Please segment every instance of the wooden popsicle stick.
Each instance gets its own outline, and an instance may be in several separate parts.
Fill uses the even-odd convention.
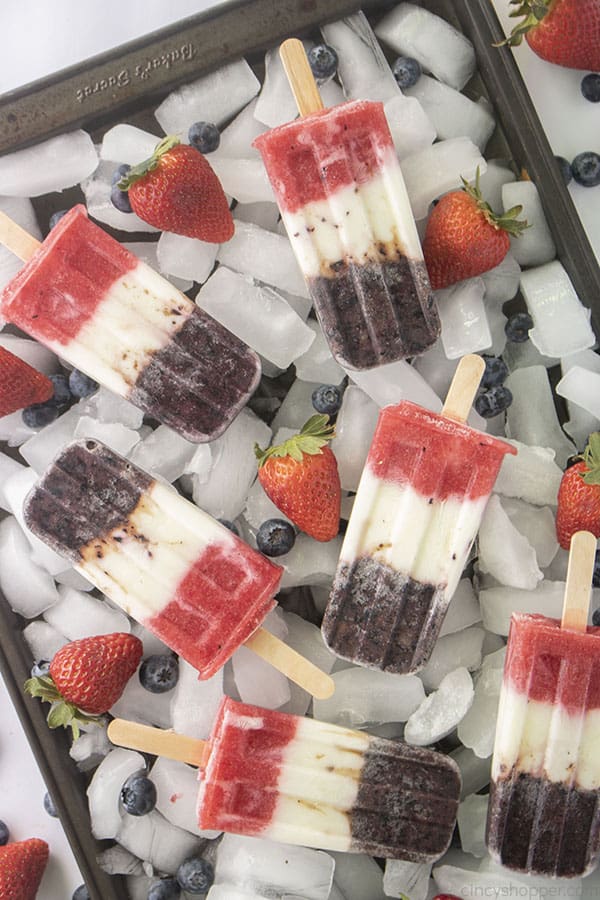
[[[279,53],[298,108],[301,116],[305,116],[323,109],[324,106],[304,49],[302,42],[292,37],[281,44]]]
[[[467,420],[470,411],[485,368],[485,363],[482,357],[476,354],[470,354],[461,358],[448,392],[441,413],[444,417],[463,423]]]
[[[4,213],[0,211],[0,243],[6,247],[15,255],[23,261],[28,261],[42,244],[36,239]]]
[[[571,540],[565,591],[561,623],[561,628],[574,631],[585,632],[587,625],[595,558],[597,543],[596,537],[592,533],[585,531],[579,531],[574,534]]]
[[[204,765],[209,752],[209,742],[191,738],[171,731],[154,728],[118,718],[110,721],[107,732],[110,741],[119,746],[188,763],[200,767]]]
[[[246,641],[244,645],[268,662],[275,668],[308,692],[319,699],[326,699],[334,693],[335,683],[331,677],[279,639],[263,628],[258,628]]]

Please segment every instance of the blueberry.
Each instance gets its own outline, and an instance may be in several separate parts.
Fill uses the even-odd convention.
[[[9,839],[9,830],[6,824],[0,819],[0,846],[3,846],[7,844]]]
[[[409,88],[416,84],[421,76],[422,72],[420,64],[416,59],[408,57],[398,57],[392,67],[392,71],[398,84],[401,89]]]
[[[508,368],[502,359],[498,357],[484,355],[485,367],[481,382],[481,387],[487,389],[502,384],[508,375]]]
[[[50,665],[50,661],[41,659],[35,662],[34,663],[31,669],[31,677],[33,678],[47,676],[49,673]]]
[[[179,667],[177,658],[172,654],[157,654],[147,657],[142,663],[139,672],[139,680],[143,687],[150,692],[155,694],[164,693],[174,688],[177,683],[179,676]]]
[[[125,809],[130,815],[137,816],[142,816],[151,812],[154,808],[156,804],[157,796],[156,788],[153,782],[144,775],[137,773],[128,778],[121,789],[121,801]]]
[[[310,67],[314,76],[317,81],[321,82],[329,80],[335,75],[338,65],[338,55],[334,48],[326,44],[319,44],[311,48],[307,54]]]
[[[49,220],[49,229],[52,230],[60,220],[69,210],[60,210],[55,212],[51,216]]]
[[[73,397],[79,399],[87,397],[96,392],[99,386],[97,382],[79,370],[75,369],[70,372],[68,380],[69,388]]]
[[[27,427],[34,429],[42,428],[54,421],[59,417],[60,413],[59,407],[48,404],[35,404],[22,410],[22,420]]]
[[[557,155],[555,159],[559,167],[560,173],[562,177],[564,184],[567,185],[572,181],[573,176],[570,162],[565,158],[561,156]]]
[[[114,171],[111,178],[111,185],[115,185],[124,176],[128,174],[130,170],[130,166],[127,164],[120,164]]]
[[[342,393],[338,387],[334,385],[322,384],[312,394],[311,398],[314,409],[318,412],[323,414],[332,415],[336,414],[340,408],[342,397]]]
[[[199,121],[190,126],[188,133],[188,142],[203,154],[211,153],[217,149],[220,143],[220,133],[218,127],[214,124],[209,122]]]
[[[505,324],[505,333],[508,341],[516,343],[522,343],[529,339],[529,331],[533,326],[533,320],[528,313],[517,313],[510,317]]]
[[[600,625],[600,608],[593,610],[592,619],[592,624],[597,627],[599,627]],[[596,584],[595,580],[594,583],[595,585],[600,587],[600,581],[598,585],[596,585]]]
[[[111,189],[110,198],[113,205],[116,209],[124,213],[132,213],[133,211],[130,202],[128,192],[120,190],[115,184]]]
[[[88,890],[85,884],[82,884],[76,888],[72,895],[72,900],[90,900],[90,895]]]
[[[596,73],[589,73],[581,80],[581,92],[584,98],[589,101],[595,103],[600,102],[600,74]]]
[[[294,527],[287,520],[273,518],[265,521],[260,525],[256,535],[256,540],[258,548],[261,552],[268,556],[275,557],[288,553],[294,545],[296,536]]]
[[[180,896],[180,888],[176,880],[172,878],[165,878],[153,884],[150,888],[147,895],[147,900],[177,900]]]
[[[55,806],[54,802],[50,794],[46,792],[43,799],[43,804],[46,811],[51,817],[58,818],[58,813]]]
[[[503,385],[497,385],[478,395],[475,401],[475,409],[483,418],[492,418],[505,410],[511,405],[513,397],[511,391]]]
[[[596,551],[594,567],[593,576],[593,583],[592,581],[594,587],[600,587],[600,549]],[[600,618],[600,608],[594,612],[594,616],[597,612]],[[600,623],[593,623],[596,624],[600,624]]]
[[[237,536],[240,536],[239,530],[237,525],[233,522],[227,519],[221,518],[217,520],[229,530]]]
[[[69,385],[69,377],[63,374],[55,374],[48,376],[54,385],[54,392],[51,398],[45,402],[57,406],[62,409],[71,404],[73,397]]]
[[[202,894],[207,893],[214,881],[214,870],[212,864],[208,861],[200,857],[193,857],[184,861],[179,867],[176,874],[176,880],[181,888],[191,894]]]
[[[593,187],[600,184],[600,154],[592,151],[588,151],[578,154],[572,161],[571,166],[573,177],[576,182],[585,187]]]

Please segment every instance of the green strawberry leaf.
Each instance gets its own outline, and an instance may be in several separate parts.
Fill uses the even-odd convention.
[[[175,135],[168,135],[159,142],[156,146],[151,157],[132,167],[117,181],[116,186],[122,191],[128,191],[132,185],[150,172],[157,168],[162,157],[174,147],[180,143],[180,139]]]
[[[74,741],[80,736],[79,723],[101,725],[104,721],[101,716],[91,715],[80,710],[73,704],[64,699],[50,676],[39,676],[28,679],[24,685],[24,691],[34,697],[38,697],[44,702],[51,703],[51,708],[47,717],[48,726],[52,729],[60,727],[71,728]]]
[[[270,458],[275,457],[281,458],[288,456],[300,463],[304,455],[317,455],[321,453],[324,446],[335,436],[335,427],[329,424],[329,416],[324,414],[315,414],[306,421],[299,433],[278,445],[263,449],[257,444],[253,448],[260,467]]]

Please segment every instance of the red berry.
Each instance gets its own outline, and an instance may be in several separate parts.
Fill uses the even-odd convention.
[[[42,403],[51,398],[54,392],[54,387],[51,380],[33,368],[11,352],[0,346],[0,417],[5,416],[11,413],[36,403]]]
[[[510,0],[511,4],[519,8],[514,13],[524,17],[517,25],[506,42],[512,45],[520,44],[524,34],[528,44],[537,55],[548,62],[575,69],[596,71],[600,70],[600,0]]]
[[[18,842],[10,843],[0,848],[0,900],[35,900],[49,858],[49,848],[46,842],[36,837]]]

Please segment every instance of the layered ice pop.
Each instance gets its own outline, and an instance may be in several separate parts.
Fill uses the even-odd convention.
[[[79,205],[70,210],[57,224],[36,251],[30,243],[26,251],[34,254],[0,295],[0,311],[4,317],[54,351],[57,355],[195,443],[212,440],[222,433],[245,404],[257,386],[261,372],[258,355],[144,263],[88,219],[84,206]]]
[[[564,877],[585,875],[597,866],[600,856],[600,649],[600,627],[586,627],[587,616],[583,617],[580,629],[565,626],[565,622],[539,615],[512,614],[500,701],[492,769],[486,840],[492,857],[502,865],[528,873]],[[596,541],[588,532],[591,563],[587,589],[589,595]]]
[[[25,506],[25,522],[35,534],[74,564],[76,569],[131,616],[161,638],[171,648],[198,669],[201,678],[210,678],[255,631],[273,606],[282,570],[249,546],[215,519],[99,442],[88,439],[67,445],[28,496]]]
[[[200,765],[198,812],[199,828],[268,838],[287,843],[415,861],[431,861],[440,857],[449,845],[454,827],[460,790],[460,774],[453,760],[436,752],[373,736],[315,720],[255,707],[224,698],[208,743],[201,749],[188,748],[186,759]],[[114,742],[170,755],[169,747],[189,740],[177,735],[167,735],[160,744],[149,744],[144,736],[157,730],[119,722],[110,724],[109,736]]]
[[[438,338],[440,325],[411,208],[382,103],[355,100],[329,109],[320,109],[257,137],[254,144],[260,151],[292,245],[312,297],[320,324],[336,359],[347,368],[363,370],[422,353]],[[303,55],[301,42],[285,42],[299,46]]]
[[[444,415],[438,415],[409,401],[382,409],[349,520],[322,628],[325,641],[334,653],[357,664],[396,673],[416,672],[427,663],[438,636],[449,603],[459,581],[504,455],[517,452],[512,446]]]

